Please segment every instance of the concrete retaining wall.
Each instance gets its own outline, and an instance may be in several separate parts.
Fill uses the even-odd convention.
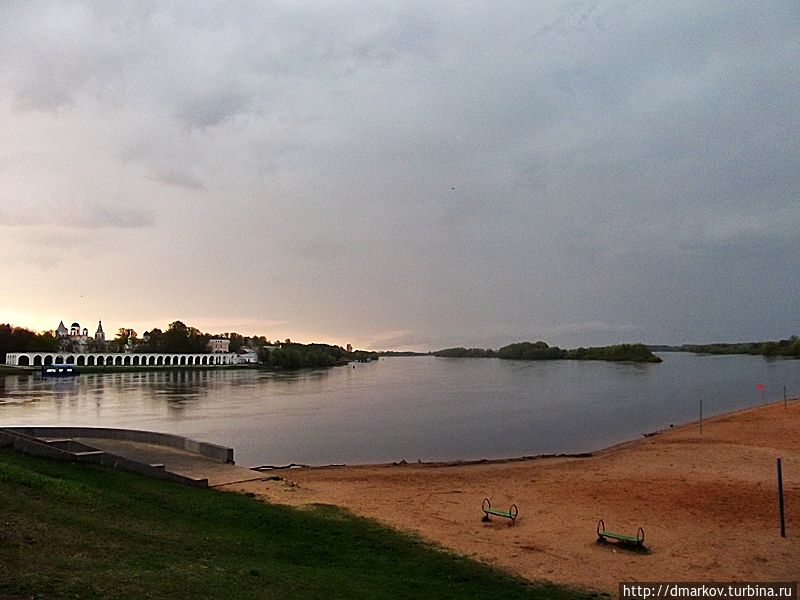
[[[234,464],[234,453],[233,449],[176,435],[164,433],[138,430],[107,428],[81,427],[13,427],[6,430],[32,437],[49,438],[62,438],[91,437],[124,440],[168,446],[180,449],[207,457],[218,462]]]
[[[59,443],[52,445],[33,436],[38,434],[30,435],[30,431],[25,432],[15,429],[0,430],[0,446],[12,446],[15,450],[28,455],[72,462],[93,463],[113,468],[132,472],[151,477],[196,486],[207,487],[208,479],[194,479],[166,471],[162,468],[152,466],[99,450],[92,450],[76,452],[70,452],[58,447]],[[18,428],[30,430],[39,429],[49,432],[43,437],[49,437],[52,430],[65,429],[78,429],[91,432],[93,428]],[[57,434],[53,434],[59,437],[68,437]],[[85,448],[83,444],[77,444]]]

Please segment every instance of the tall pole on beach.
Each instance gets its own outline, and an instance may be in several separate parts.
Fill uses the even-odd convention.
[[[702,437],[703,433],[703,402],[701,397],[700,402],[700,434]]]
[[[787,387],[784,383],[783,389],[784,401],[785,409],[788,408],[787,395]]]
[[[778,492],[779,498],[780,520],[781,537],[786,537],[785,524],[784,499],[783,493],[782,470],[782,459],[778,456],[777,461]]]

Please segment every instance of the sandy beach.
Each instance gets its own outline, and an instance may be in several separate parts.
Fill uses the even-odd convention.
[[[699,424],[686,425],[579,458],[547,458],[464,464],[373,465],[282,470],[264,473],[281,479],[230,485],[221,489],[253,493],[267,501],[299,506],[317,503],[333,504],[400,529],[414,532],[452,551],[478,559],[528,578],[615,592],[619,581],[727,581],[731,580],[796,581],[800,575],[800,401],[794,399],[785,407],[783,402],[716,417]],[[596,525],[601,517],[608,529],[634,535],[638,527],[644,528],[647,553],[596,542]],[[500,518],[482,523],[481,501],[488,496],[494,506],[505,510],[513,503],[519,507],[519,516],[513,528]],[[776,466],[779,455],[783,460],[787,538],[780,537]]]

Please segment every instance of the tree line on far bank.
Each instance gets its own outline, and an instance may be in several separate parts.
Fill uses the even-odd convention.
[[[91,337],[87,339],[83,351],[88,352],[123,352],[127,351],[137,353],[202,353],[208,351],[209,340],[214,336],[204,333],[193,327],[189,327],[180,321],[172,322],[166,332],[155,328],[140,339],[136,331],[125,327],[119,329],[117,335],[102,347]],[[8,324],[0,324],[0,364],[5,362],[5,354],[11,352],[73,352],[79,350],[70,338],[58,338],[55,331],[35,332],[23,327],[19,327]],[[249,339],[234,333],[230,339],[232,351],[238,351]],[[263,343],[268,343],[264,337]]]
[[[378,354],[373,352],[357,351],[349,352],[341,347],[324,344],[316,344],[283,343],[280,348],[270,349],[263,348],[259,353],[259,360],[266,365],[279,369],[294,369],[308,367],[327,367],[347,364],[352,361],[378,360]]]
[[[263,336],[244,336],[235,332],[216,335],[205,333],[180,321],[174,321],[165,331],[155,328],[139,337],[135,330],[125,327],[119,328],[117,335],[102,348],[98,347],[94,339],[87,339],[85,352],[176,353],[207,353],[211,339],[221,337],[229,340],[229,351],[236,353],[245,348],[255,350],[261,364],[278,369],[293,369],[311,367],[326,367],[344,364],[351,361],[377,360],[379,354],[362,351],[348,351],[340,347],[326,344],[304,344],[293,342],[289,339],[274,344]],[[37,333],[28,329],[0,323],[0,364],[4,364],[7,352],[71,352],[77,350],[70,339],[59,339],[53,331]]]
[[[657,346],[652,348],[658,351],[683,352],[689,352],[703,354],[720,354],[724,355],[735,354],[741,354],[771,356],[780,356],[800,358],[800,339],[796,335],[789,338],[773,341],[734,343],[690,344],[686,344],[679,346]]]
[[[156,329],[149,331],[141,341],[136,341],[133,345],[133,352],[203,353],[208,351],[209,343],[212,338],[223,338],[229,340],[229,351],[235,353],[245,348],[256,351],[260,364],[278,369],[293,369],[313,367],[326,367],[344,364],[354,360],[364,360],[368,358],[377,358],[377,354],[360,351],[350,352],[338,346],[317,343],[305,344],[294,342],[287,338],[284,342],[277,341],[273,343],[264,336],[244,336],[234,332],[215,335],[204,333],[179,321],[171,323],[166,332]],[[114,341],[115,347],[122,348],[131,346],[131,339],[126,332],[131,331],[134,340],[136,340],[136,333],[122,327]]]
[[[541,340],[536,342],[518,342],[503,347],[498,350],[474,348],[450,348],[433,352],[434,357],[456,357],[495,358],[513,360],[557,360],[562,359],[649,362],[663,362],[660,358],[654,355],[645,344],[622,344],[600,347],[578,348],[569,350],[549,345]]]
[[[8,352],[54,352],[59,350],[59,342],[53,331],[37,333],[22,327],[18,327],[7,324],[0,324],[0,364],[4,364]]]

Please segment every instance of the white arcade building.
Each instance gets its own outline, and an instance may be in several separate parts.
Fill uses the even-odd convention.
[[[87,327],[81,328],[79,323],[73,322],[68,331],[62,320],[56,330],[56,335],[60,342],[61,350],[56,352],[35,352],[7,353],[5,364],[10,366],[27,367],[37,367],[53,364],[66,364],[80,366],[101,366],[105,367],[118,366],[162,367],[167,366],[226,366],[239,364],[237,355],[228,351],[228,340],[212,346],[212,353],[115,353],[105,352],[105,336],[101,321],[93,338],[89,336]],[[93,339],[96,352],[85,352]]]
[[[24,352],[24,353],[6,353],[6,365],[23,367],[30,366],[34,367],[53,364],[66,364],[80,366],[142,366],[146,367],[175,366],[226,366],[238,364],[237,355],[233,353],[224,354],[220,353],[212,354],[208,353],[196,354],[168,353],[85,353],[63,352]]]

